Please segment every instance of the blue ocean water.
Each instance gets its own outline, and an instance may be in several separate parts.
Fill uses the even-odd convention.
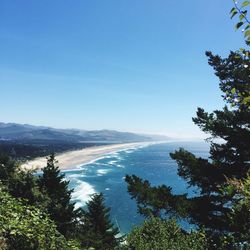
[[[105,204],[111,208],[111,218],[115,224],[119,226],[121,233],[126,233],[130,231],[133,226],[141,223],[144,218],[137,213],[137,209],[135,201],[131,199],[127,191],[127,186],[124,180],[126,174],[130,175],[134,174],[142,178],[150,181],[152,185],[159,185],[164,184],[172,187],[173,193],[178,194],[188,193],[190,196],[195,195],[195,189],[188,189],[187,183],[177,175],[177,164],[170,158],[169,153],[174,151],[180,147],[183,147],[198,156],[207,158],[209,149],[207,144],[203,142],[171,142],[169,143],[155,144],[142,147],[137,147],[128,149],[105,155],[101,158],[88,164],[83,165],[78,170],[65,171],[66,179],[70,180],[70,188],[74,189],[72,199],[76,204],[77,207],[84,206],[94,192],[102,192],[105,197]],[[182,220],[181,225],[187,229],[192,226]]]

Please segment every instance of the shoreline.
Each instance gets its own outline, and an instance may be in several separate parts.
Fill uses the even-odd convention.
[[[96,161],[104,156],[108,154],[114,153],[118,151],[126,150],[131,148],[138,147],[142,146],[142,147],[150,145],[157,143],[162,143],[160,142],[135,142],[133,143],[128,143],[116,144],[97,146],[89,147],[82,149],[75,150],[57,154],[55,155],[58,162],[58,165],[61,170],[70,170],[77,169],[81,166]],[[28,170],[39,170],[46,166],[46,156],[42,157],[39,157],[21,164],[21,168]]]

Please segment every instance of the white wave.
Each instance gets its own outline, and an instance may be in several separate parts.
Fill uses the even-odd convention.
[[[106,158],[117,158],[119,155],[119,151],[117,151],[107,154],[108,157]]]
[[[96,193],[96,192],[93,186],[86,182],[81,181],[77,180],[77,184],[78,184],[74,190],[72,194],[72,200],[77,202],[76,204],[79,208],[79,206],[83,206],[87,203],[86,202],[90,200],[92,194]]]
[[[78,164],[80,165],[77,165],[73,168],[66,169],[60,170],[63,172],[67,173],[68,172],[81,170],[81,168],[82,164]]]
[[[67,175],[66,178],[75,179],[85,177],[87,177],[87,175],[80,173],[79,174],[75,174]]]
[[[124,166],[120,164],[119,165],[119,160],[120,160],[124,159],[119,157],[119,159],[117,160],[112,160],[108,162],[109,163],[105,165],[110,165],[121,168],[124,168]]]
[[[130,149],[125,151],[124,152],[124,153],[129,154],[135,151],[135,150]]]
[[[75,210],[83,206],[84,205],[80,202],[76,202],[74,206],[74,208]]]
[[[82,164],[81,165],[82,168],[86,167],[86,166],[94,164],[99,165],[103,164],[102,163],[98,163],[99,159],[100,160],[108,158],[106,159],[111,158],[113,157],[108,154],[106,154],[102,156],[92,160],[86,163]]]
[[[113,161],[109,161],[108,164],[110,165],[114,165],[119,161],[115,160],[111,160]]]
[[[126,168],[124,166],[120,164],[116,164],[115,166],[121,168]]]
[[[98,176],[104,175],[113,170],[109,169],[98,169],[97,172]]]
[[[120,160],[124,160],[123,159],[117,152],[119,151],[115,152],[107,154],[106,154],[100,157],[90,161],[84,164],[81,164],[83,170],[85,168],[83,167],[88,167],[88,165],[92,165],[94,164],[98,166],[99,165],[107,166],[108,165],[115,165],[113,164]],[[112,159],[114,158],[117,160],[112,160],[106,163],[98,162],[99,161],[105,159]]]
[[[108,166],[110,164],[106,163],[98,162],[94,162],[93,165],[98,166]]]
[[[125,149],[121,149],[116,151],[115,153],[123,152],[126,153],[131,153],[139,149],[147,147],[154,144],[159,144],[156,142],[147,142],[149,143],[145,143],[141,145],[133,146],[129,147]]]
[[[155,142],[148,142],[150,143],[145,143],[141,145],[133,146],[131,146],[127,148],[123,149],[119,149],[114,151],[110,153],[104,154],[104,155],[90,161],[82,164],[77,165],[76,167],[77,171],[79,169],[83,169],[89,165],[93,164],[100,165],[103,163],[99,163],[97,162],[103,159],[116,158],[117,160],[121,160],[123,159],[120,155],[119,153],[124,152],[131,153],[138,149],[144,148],[154,144],[159,144]]]

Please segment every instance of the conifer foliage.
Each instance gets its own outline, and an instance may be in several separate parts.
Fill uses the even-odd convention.
[[[214,68],[216,76],[220,79],[220,87],[224,94],[223,98],[230,104],[221,110],[217,110],[212,113],[206,113],[203,108],[198,108],[197,117],[193,118],[194,123],[203,131],[211,135],[210,140],[211,145],[209,159],[205,159],[198,157],[182,148],[169,155],[178,163],[178,172],[179,176],[186,180],[190,186],[198,187],[200,192],[196,197],[189,198],[185,195],[172,195],[170,187],[165,186],[155,187],[151,187],[149,183],[135,176],[127,176],[128,190],[132,197],[136,199],[140,212],[147,216],[148,214],[155,215],[156,208],[159,216],[170,211],[182,217],[186,218],[191,222],[196,224],[201,228],[205,228],[213,243],[218,248],[222,243],[221,239],[227,239],[223,248],[246,244],[250,244],[249,240],[250,226],[250,207],[245,204],[243,208],[237,210],[237,216],[235,216],[235,208],[239,207],[239,203],[243,201],[230,185],[230,180],[241,181],[245,180],[248,176],[250,169],[250,109],[247,101],[250,96],[250,82],[249,51],[232,52],[226,59],[208,52],[206,54],[209,60],[209,64]],[[220,143],[213,139],[223,139]]]
[[[104,201],[104,197],[102,193],[98,194],[94,194],[91,200],[87,204],[87,210],[85,214],[85,224],[89,235],[88,240],[88,245],[97,249],[104,250],[113,249],[118,245],[119,241],[116,237],[119,232],[118,228],[114,226],[110,219],[110,208],[105,207]]]
[[[47,159],[47,166],[42,169],[43,173],[39,178],[39,182],[41,189],[45,190],[50,199],[47,210],[50,215],[52,220],[56,223],[58,231],[65,235],[69,234],[74,227],[79,211],[74,209],[74,204],[70,201],[73,190],[68,188],[69,182],[64,179],[65,175],[61,173],[57,164],[58,163],[55,159],[55,155],[51,154]]]

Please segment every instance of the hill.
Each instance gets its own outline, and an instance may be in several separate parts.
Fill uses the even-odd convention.
[[[6,123],[0,123],[0,151],[4,152],[17,159],[30,159],[39,156],[43,156],[53,152],[60,152],[82,148],[91,146],[100,145],[119,143],[140,142],[153,141],[168,140],[168,138],[164,136],[154,135],[144,135],[127,132],[123,132],[112,130],[95,130],[91,131],[78,129],[59,129],[42,126],[35,126],[26,124]]]
[[[95,130],[91,131],[76,129],[58,129],[49,127],[39,126],[34,126],[26,124],[6,123],[0,123],[0,140],[4,141],[9,140],[19,141],[20,140],[24,141],[35,140],[33,141],[42,140],[54,141],[77,142],[97,142],[114,143],[135,142],[142,141],[167,140],[168,138],[164,136],[147,135],[143,135],[127,132],[121,132],[113,130]]]

